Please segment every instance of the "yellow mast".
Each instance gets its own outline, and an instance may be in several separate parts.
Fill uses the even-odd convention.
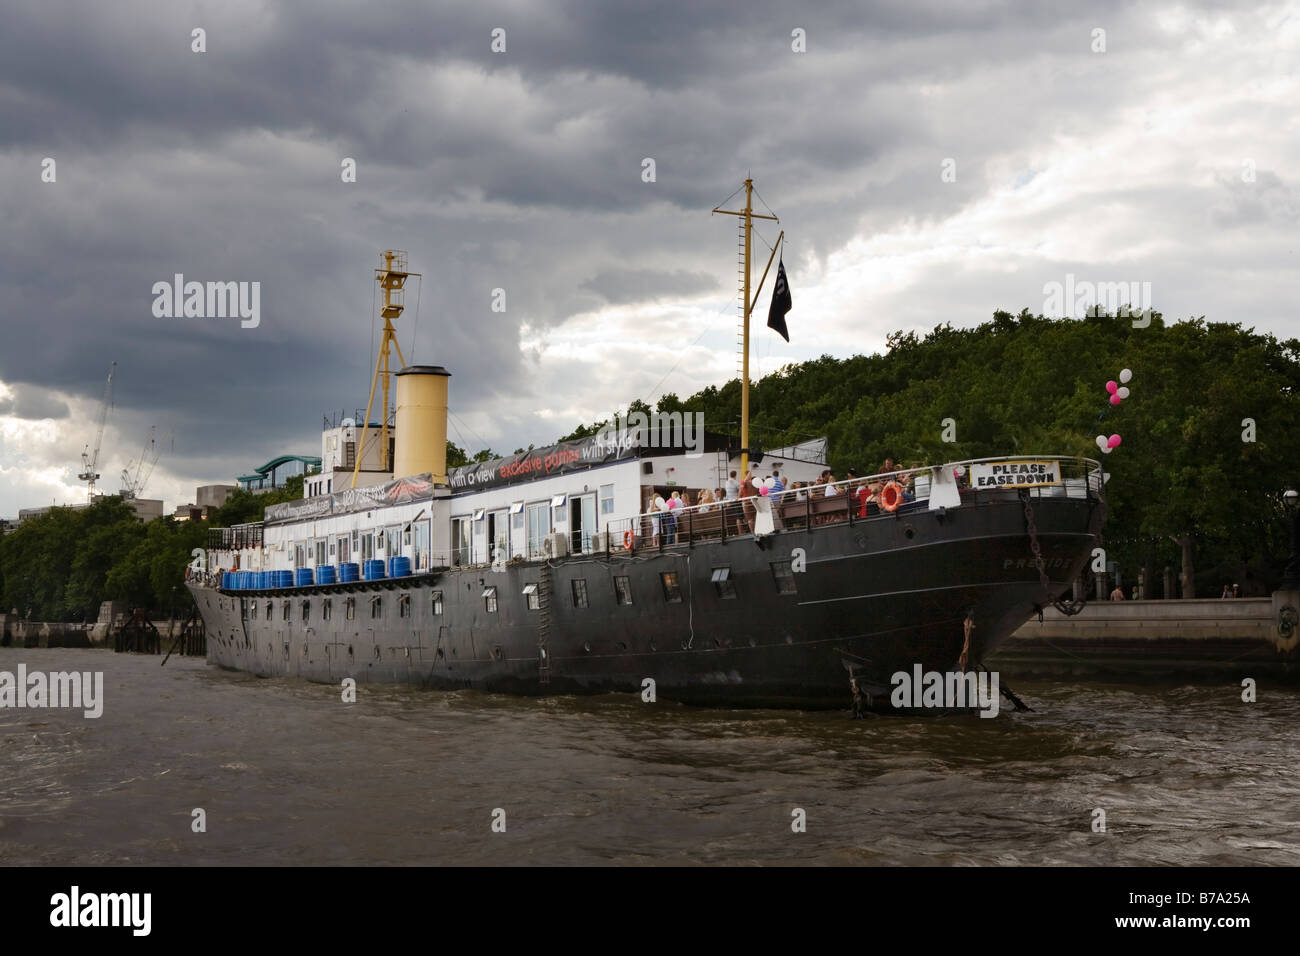
[[[743,182],[747,197],[743,211],[736,211],[713,208],[713,213],[729,214],[744,217],[742,288],[743,324],[742,338],[741,455],[741,477],[748,471],[749,445],[749,321],[753,303],[750,294],[750,263],[752,243],[752,220],[759,219],[779,221],[778,217],[753,213],[752,207],[753,178],[748,178]],[[774,245],[773,256],[776,250]]]
[[[382,399],[380,463],[382,472],[390,470],[389,449],[389,405],[391,369],[389,364],[390,348],[395,349],[401,364],[398,370],[406,366],[392,321],[400,316],[404,309],[404,284],[408,277],[422,274],[407,272],[407,255],[404,251],[388,249],[381,254],[382,267],[375,269],[376,279],[383,290],[384,297],[381,314],[385,321],[367,406],[365,419],[362,423],[362,439],[356,457],[351,486],[356,486],[369,432],[369,425],[376,388],[382,379]]]

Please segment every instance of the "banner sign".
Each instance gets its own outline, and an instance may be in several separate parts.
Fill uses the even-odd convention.
[[[306,520],[402,504],[431,497],[433,488],[432,476],[427,474],[397,479],[378,485],[360,488],[350,488],[328,495],[268,506],[265,511],[264,523],[271,524]]]
[[[489,489],[587,469],[638,456],[637,436],[603,431],[589,437],[520,453],[515,455],[451,469],[449,473],[449,483],[454,493]]]
[[[976,489],[1001,488],[1022,488],[1060,485],[1061,481],[1058,461],[1009,461],[1005,462],[975,464],[969,465],[972,486]]]

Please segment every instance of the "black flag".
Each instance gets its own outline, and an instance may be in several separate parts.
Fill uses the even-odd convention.
[[[768,327],[778,332],[788,343],[789,337],[785,319],[785,314],[789,312],[792,307],[792,300],[782,260],[780,261],[767,322]]]

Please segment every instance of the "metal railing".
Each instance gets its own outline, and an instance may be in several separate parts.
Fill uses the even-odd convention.
[[[1008,456],[976,459],[895,471],[768,494],[775,530],[801,529],[823,525],[875,520],[929,508],[930,490],[936,473],[943,468],[953,469],[961,506],[1015,497],[1024,489],[1032,497],[1102,500],[1105,494],[1102,466],[1097,460],[1058,456]],[[653,512],[606,522],[606,550],[671,547],[753,534],[757,509],[753,496]],[[971,465],[992,465],[1013,462],[1057,462],[1060,483],[1030,486],[977,488],[971,485]],[[898,505],[892,512],[881,508],[880,493],[890,481],[899,486]],[[865,487],[867,495],[858,494]]]

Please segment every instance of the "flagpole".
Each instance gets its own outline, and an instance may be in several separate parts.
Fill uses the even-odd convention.
[[[743,316],[741,394],[741,475],[748,473],[749,451],[749,341],[750,333],[749,322],[752,305],[750,294],[750,272],[752,224],[752,219],[763,219],[779,221],[776,216],[767,216],[754,213],[752,208],[753,178],[747,178],[744,182],[746,193],[746,203],[743,211],[734,211],[714,208],[713,212],[744,217],[744,232],[742,312]]]

